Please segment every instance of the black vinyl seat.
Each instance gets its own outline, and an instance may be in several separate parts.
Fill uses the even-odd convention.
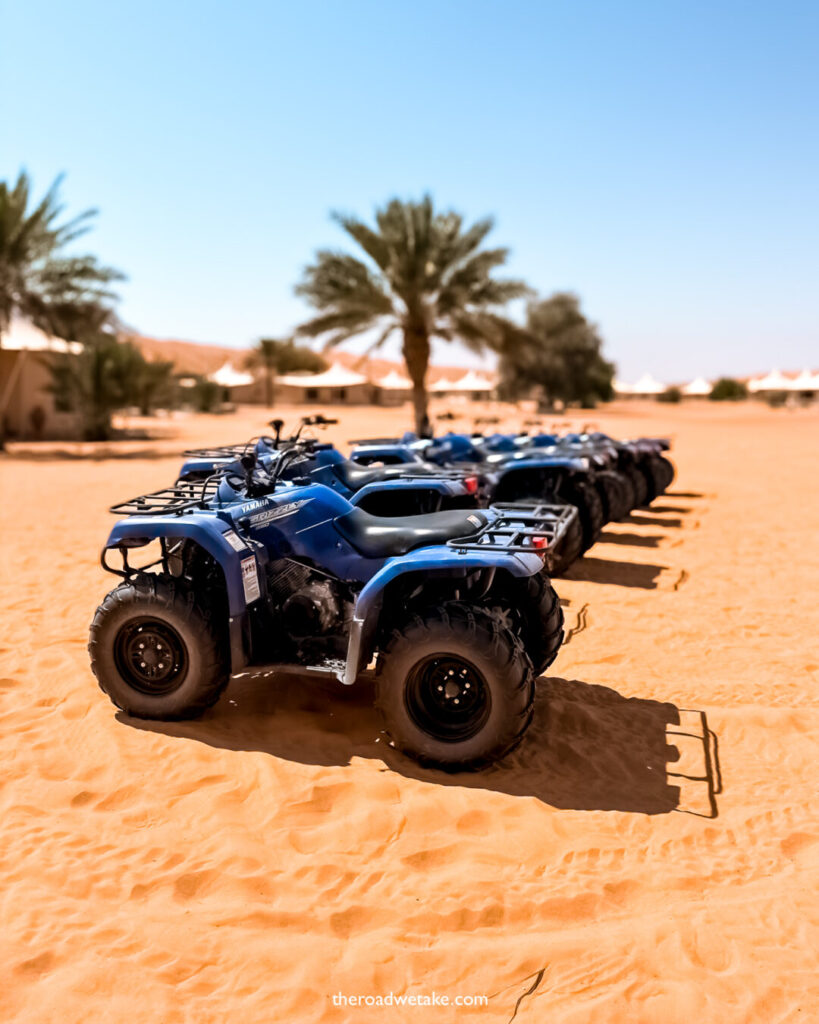
[[[354,491],[374,482],[405,477],[409,472],[413,475],[431,475],[430,469],[419,463],[401,464],[373,467],[360,466],[351,460],[345,460],[334,465],[333,469],[337,477],[345,486]]]
[[[391,518],[374,516],[356,507],[336,520],[336,527],[344,538],[361,554],[370,558],[384,558],[402,555],[420,547],[442,544],[451,539],[473,536],[488,522],[484,512],[473,510],[457,510],[438,512],[433,514]]]

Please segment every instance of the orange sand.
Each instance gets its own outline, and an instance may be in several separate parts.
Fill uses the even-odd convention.
[[[202,720],[175,726],[133,721],[116,714],[90,675],[85,643],[94,606],[114,581],[97,566],[98,551],[112,522],[107,504],[170,481],[185,443],[239,440],[263,428],[264,412],[244,409],[231,419],[202,417],[167,425],[180,436],[105,448],[133,456],[92,461],[13,454],[0,461],[2,797],[0,1019],[19,1022],[141,1022],[510,1021],[585,1023],[799,1022],[819,1019],[816,816],[819,535],[817,412],[776,412],[754,405],[725,409],[622,405],[592,418],[613,432],[673,435],[678,480],[650,512],[613,527],[559,589],[572,635],[539,692],[535,722],[524,745],[496,770],[454,778],[416,769],[384,748],[366,685],[351,692],[291,679],[241,678]],[[483,1009],[337,1007],[332,995],[384,995],[401,994],[487,995]],[[402,412],[346,410],[338,440],[403,427]]]

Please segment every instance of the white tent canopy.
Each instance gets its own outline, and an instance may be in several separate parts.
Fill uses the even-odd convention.
[[[782,389],[796,392],[812,392],[819,391],[819,373],[812,373],[805,368],[796,378],[788,379],[787,386]]]
[[[700,376],[696,378],[681,388],[682,395],[689,397],[705,397],[710,395],[712,388],[711,384],[704,378]]]
[[[753,393],[778,391],[789,390],[790,386],[790,381],[777,369],[773,369],[766,375],[760,378],[754,379],[749,382],[748,387],[749,391]]]
[[[9,351],[35,351],[39,352],[50,351],[61,353],[78,354],[82,349],[81,344],[49,336],[29,322],[16,317],[12,322],[8,333],[4,335],[0,341],[0,347]]]
[[[494,386],[492,382],[481,376],[474,370],[469,370],[464,376],[452,384],[452,390],[463,392],[488,392],[493,390]]]
[[[662,394],[666,390],[666,386],[656,379],[649,373],[644,373],[634,385],[628,385],[621,382],[615,382],[614,386],[616,391],[621,394],[627,394],[641,396],[645,396]]]
[[[613,388],[616,394],[623,395],[633,394],[632,386],[620,380],[615,378],[613,382]]]
[[[368,383],[368,377],[347,369],[339,364],[333,364],[324,372],[313,374],[293,374],[277,377],[277,384],[288,386],[315,388],[344,388]]]
[[[209,377],[208,379],[222,387],[229,388],[246,386],[255,382],[252,373],[239,371],[235,369],[229,360]]]
[[[411,390],[413,386],[412,381],[398,371],[394,369],[376,382],[379,387],[386,390]]]
[[[428,388],[428,392],[439,394],[457,390],[456,382],[444,377],[432,383]]]

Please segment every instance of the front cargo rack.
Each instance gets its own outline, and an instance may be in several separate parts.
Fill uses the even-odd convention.
[[[255,442],[251,443],[235,444],[230,445],[207,447],[198,449],[189,449],[182,452],[186,456],[206,459],[227,458],[237,459],[245,455],[255,451]]]
[[[449,540],[447,545],[462,551],[481,551],[489,547],[501,549],[507,552],[533,552],[545,555],[560,544],[577,513],[573,505],[499,503],[491,505],[489,510],[499,514],[495,520],[488,523],[471,536]]]
[[[205,508],[216,495],[220,482],[226,474],[226,469],[214,473],[203,481],[181,481],[169,487],[110,506],[109,512],[119,515],[138,515],[147,516],[176,514]]]

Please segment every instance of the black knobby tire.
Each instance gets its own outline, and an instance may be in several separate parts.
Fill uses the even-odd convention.
[[[565,479],[561,486],[561,499],[573,504],[577,507],[583,533],[582,553],[584,553],[599,539],[604,523],[602,503],[596,489],[589,481],[576,477]]]
[[[109,593],[97,610],[90,628],[89,649],[92,669],[101,688],[116,706],[134,717],[171,720],[196,717],[217,701],[230,676],[226,637],[210,611],[197,602],[193,593],[180,581],[167,576],[144,574],[122,583]]]
[[[574,515],[563,539],[561,546],[551,556],[550,575],[555,576],[561,575],[570,569],[571,565],[581,556],[583,545],[583,530],[579,515]]]
[[[632,508],[641,508],[647,504],[648,486],[645,475],[635,464],[629,464],[625,469],[625,473],[631,481],[634,492],[634,503]]]
[[[528,611],[524,611],[518,606],[524,619],[525,632],[524,643],[533,665],[536,675],[542,674],[554,661],[562,644],[564,636],[564,615],[558,596],[545,573],[541,572],[525,579],[528,601]]]
[[[649,505],[661,494],[663,489],[662,482],[662,470],[657,463],[657,457],[653,455],[647,455],[639,464],[639,468],[642,472],[646,481],[646,491],[647,489],[645,504]]]
[[[657,467],[662,485],[661,493],[664,493],[674,480],[676,473],[673,463],[665,456],[660,455],[655,456]]]
[[[477,769],[498,759],[518,745],[532,718],[534,697],[532,665],[520,639],[488,610],[449,601],[439,607],[427,609],[395,628],[386,644],[379,650],[376,669],[376,705],[382,716],[386,732],[398,749],[421,763],[452,770]],[[454,703],[463,699],[460,709]]]
[[[616,472],[622,488],[623,496],[623,511],[618,519],[624,519],[635,506],[636,499],[633,480],[625,470],[619,469]]]
[[[621,518],[625,513],[625,495],[619,474],[609,470],[600,470],[595,473],[595,483],[603,505],[603,512],[605,521],[615,521]]]

